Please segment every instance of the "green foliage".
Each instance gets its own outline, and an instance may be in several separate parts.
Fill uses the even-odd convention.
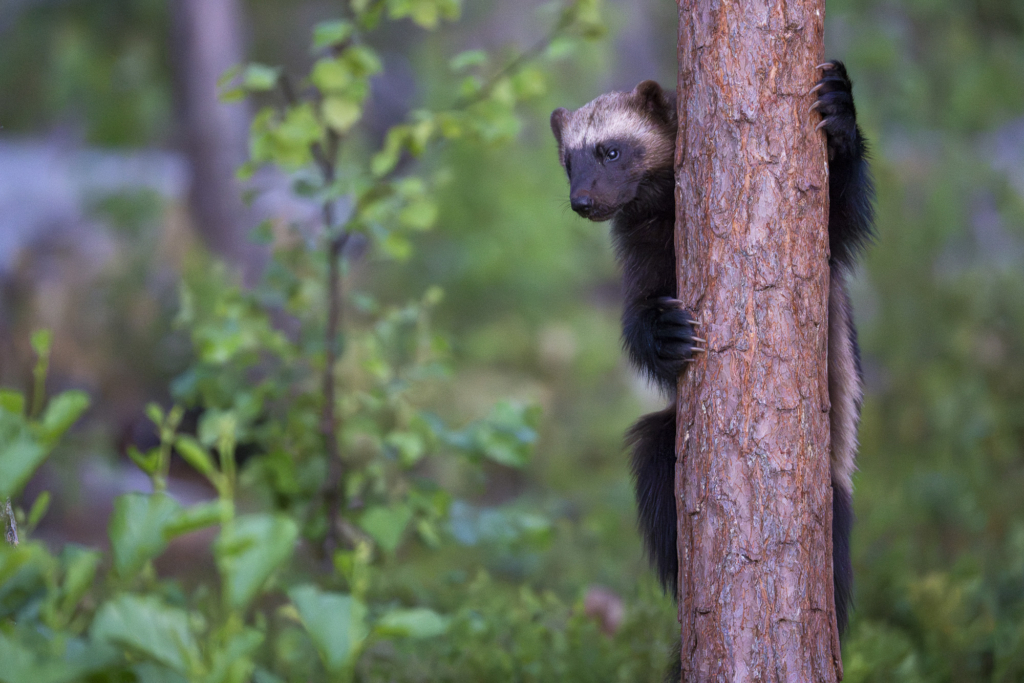
[[[312,639],[328,673],[334,676],[350,671],[369,633],[367,622],[367,609],[361,601],[350,595],[322,592],[313,585],[296,586],[288,594],[298,613],[303,625]]]
[[[0,117],[6,130],[19,131],[41,124],[73,123],[93,142],[120,145],[166,139],[171,117],[170,72],[163,39],[168,27],[167,3],[157,0],[88,0],[72,3],[4,3],[0,15],[0,92],[19,93],[19,97],[0,100]]]
[[[634,604],[616,635],[602,635],[596,622],[585,614],[582,604],[567,604],[550,592],[539,593],[528,588],[507,589],[482,573],[464,588],[463,605],[446,620],[447,637],[426,641],[403,640],[396,649],[371,646],[359,668],[365,680],[420,681],[497,683],[510,680],[541,683],[546,681],[630,683],[659,682],[664,680],[665,667],[674,638],[674,608],[664,600]]]
[[[1018,492],[1024,480],[1023,392],[1024,290],[1021,243],[1024,238],[1024,204],[1016,169],[1001,169],[993,162],[994,142],[982,143],[1006,122],[1024,116],[1024,98],[1013,80],[1024,64],[1024,26],[1019,3],[992,1],[883,3],[855,0],[836,4],[839,18],[831,34],[848,47],[844,56],[857,81],[858,108],[872,141],[879,199],[879,240],[867,253],[864,278],[855,291],[855,308],[860,316],[868,393],[864,408],[854,536],[855,612],[843,649],[847,681],[1014,681],[1024,676],[1024,647],[1020,627],[1024,612],[1020,521],[1024,511]],[[885,18],[899,13],[899,31]]]
[[[188,613],[184,610],[168,606],[155,596],[140,596],[124,593],[107,602],[97,611],[90,628],[90,638],[123,649],[142,659],[167,668],[183,677],[188,677],[191,672],[199,666],[199,645],[190,626]]]
[[[32,339],[32,346],[39,358],[33,373],[35,379],[31,409],[26,415],[28,404],[23,394],[9,390],[0,391],[0,500],[17,496],[28,480],[51,452],[61,437],[89,406],[89,400],[85,394],[74,390],[61,393],[45,404],[45,379],[49,360],[51,339],[47,332],[37,332]]]
[[[242,610],[250,603],[273,573],[292,557],[298,533],[297,525],[292,519],[281,515],[255,514],[241,517],[224,526],[214,546],[214,550],[218,565],[224,580],[224,594],[227,605],[234,610]]]
[[[586,102],[616,70],[603,53],[580,45],[604,29],[592,1],[542,8],[554,32],[528,56],[478,50],[459,52],[482,10],[466,4],[465,33],[448,33],[460,3],[377,0],[350,3],[352,14],[314,27],[309,75],[293,79],[276,63],[301,50],[278,43],[295,2],[250,2],[260,63],[240,67],[222,79],[225,98],[252,98],[258,108],[245,175],[265,163],[294,173],[296,193],[329,208],[334,221],[319,232],[266,223],[258,235],[276,251],[263,284],[246,291],[217,265],[194,256],[183,280],[177,327],[192,343],[194,359],[173,385],[175,399],[202,412],[197,429],[183,434],[181,411],[151,410],[161,443],[132,456],[155,490],[120,497],[109,525],[110,555],[70,545],[54,553],[31,538],[51,499],[20,500],[20,488],[84,406],[84,395],[46,398],[44,359],[27,394],[0,389],[0,476],[18,507],[22,546],[0,549],[0,679],[15,681],[136,680],[659,681],[676,628],[671,600],[635,584],[646,575],[634,529],[633,504],[619,445],[624,428],[641,410],[620,364],[615,277],[604,230],[571,218],[545,120],[552,107]],[[1021,179],[1013,160],[994,168],[995,130],[1023,115],[1024,14],[1008,0],[936,1],[837,0],[828,7],[828,55],[845,59],[856,81],[857,111],[871,141],[879,196],[879,237],[853,290],[867,377],[854,536],[856,605],[843,650],[847,681],[1014,681],[1024,676],[1024,511],[1021,507],[1024,330]],[[146,37],[165,35],[165,2],[34,3],[0,40],[0,91],[20,95],[0,101],[5,132],[79,115],[90,142],[164,141],[169,115],[166,57]],[[376,130],[365,109],[370,79],[381,77],[396,52],[416,70],[409,117],[387,131]],[[215,567],[197,586],[165,577],[178,536],[206,528]],[[324,424],[324,374],[333,348],[341,487],[333,540],[326,483],[333,477]],[[627,596],[625,623],[613,637],[600,634],[577,598],[596,580]],[[174,452],[210,483],[217,499],[185,506],[162,493]],[[156,214],[153,197],[104,198],[95,208],[125,236]],[[340,260],[342,326],[327,339],[329,248],[343,234],[362,263]],[[152,260],[139,259],[124,281],[139,281]],[[558,73],[548,65],[567,55],[581,56]],[[155,242],[137,241],[139,254],[154,252]]]
[[[145,563],[163,552],[167,544],[166,530],[181,511],[181,506],[173,499],[162,493],[152,494],[127,494],[116,499],[109,526],[115,569],[122,577],[131,577],[141,570]]]
[[[430,30],[459,15],[459,3],[445,0],[352,3],[351,18],[321,23],[313,32],[315,58],[308,76],[293,83],[281,68],[256,64],[238,68],[221,81],[227,99],[259,94],[262,102],[280,99],[255,116],[247,174],[263,163],[294,173],[296,192],[321,204],[326,222],[314,236],[293,226],[263,226],[275,254],[262,283],[251,289],[240,288],[224,268],[195,255],[182,282],[177,327],[192,341],[193,362],[173,383],[175,408],[148,407],[159,443],[128,454],[150,481],[152,492],[118,496],[109,522],[110,556],[70,546],[56,556],[34,540],[0,548],[0,679],[16,681],[376,681],[371,671],[384,666],[398,679],[414,675],[424,653],[435,652],[443,680],[481,680],[522,670],[526,680],[654,680],[667,644],[644,637],[642,657],[599,633],[589,617],[550,594],[512,591],[483,577],[472,584],[468,599],[433,599],[396,578],[408,563],[489,545],[509,555],[551,547],[555,525],[545,512],[522,505],[491,509],[466,502],[463,482],[482,482],[486,471],[511,472],[529,466],[541,426],[542,410],[530,400],[495,397],[465,414],[452,410],[453,345],[433,327],[444,292],[428,284],[416,295],[381,296],[352,275],[345,245],[357,244],[369,263],[401,269],[413,261],[418,238],[435,226],[442,211],[439,191],[448,175],[427,158],[449,140],[481,149],[510,141],[520,130],[518,107],[546,92],[549,77],[538,65],[597,32],[596,3],[573,1],[561,9],[547,43],[517,59],[501,59],[478,52],[456,58],[439,91],[449,93],[443,107],[422,107],[385,133],[378,148],[362,126],[370,79],[384,66],[368,37],[383,21],[405,19]],[[0,394],[6,450],[0,450],[4,481],[13,497],[88,404],[73,391],[44,401],[47,350],[43,350],[31,402],[15,391]],[[158,575],[177,537],[202,529],[216,529],[210,546],[217,573],[195,587]],[[216,499],[185,505],[166,492],[175,453],[211,484]],[[28,534],[46,511],[49,499],[42,494],[21,518]],[[199,415],[194,433],[184,431],[186,407]],[[515,647],[494,649],[491,635]]]

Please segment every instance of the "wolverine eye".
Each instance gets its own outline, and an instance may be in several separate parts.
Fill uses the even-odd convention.
[[[566,157],[565,162],[565,169],[567,173],[567,175],[571,176],[571,162],[569,158],[570,157]]]
[[[606,151],[606,157],[609,161],[613,161],[619,158],[619,151],[613,148]]]

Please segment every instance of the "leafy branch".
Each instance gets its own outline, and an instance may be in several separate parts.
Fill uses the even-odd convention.
[[[393,19],[407,15],[425,27],[432,28],[440,16],[452,16],[450,0],[433,0],[416,6],[385,1],[353,3],[349,19],[325,22],[315,28],[313,46],[322,53],[300,88],[282,70],[254,64],[230,76],[241,75],[241,87],[227,93],[228,98],[277,89],[284,107],[264,109],[253,123],[253,158],[242,173],[251,173],[257,165],[268,162],[297,169],[311,161],[318,173],[314,195],[319,197],[324,250],[326,321],[324,331],[320,433],[327,456],[327,469],[320,495],[329,519],[321,547],[327,560],[344,547],[346,459],[340,440],[344,426],[337,398],[341,389],[337,370],[345,352],[344,305],[345,248],[354,232],[363,233],[391,256],[401,258],[411,251],[404,233],[428,229],[437,217],[425,182],[413,175],[398,177],[398,163],[403,154],[418,158],[431,143],[470,135],[492,142],[509,138],[517,131],[516,104],[543,92],[543,75],[537,70],[524,79],[526,69],[550,52],[553,42],[572,33],[591,38],[600,32],[593,0],[573,0],[562,7],[550,31],[487,78],[471,93],[463,93],[449,109],[412,111],[408,122],[390,128],[382,149],[367,161],[368,173],[349,168],[341,179],[338,164],[343,142],[362,117],[371,78],[382,70],[381,60],[362,40],[363,32],[373,27],[386,10]],[[351,198],[353,209],[343,223],[338,225],[337,200],[343,195]],[[484,66],[485,60],[455,58],[453,70]],[[349,548],[357,534],[345,533]]]

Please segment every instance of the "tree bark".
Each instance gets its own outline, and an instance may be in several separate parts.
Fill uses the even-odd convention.
[[[679,133],[677,141],[677,203],[676,242],[680,297],[702,322],[709,352],[684,375],[679,386],[676,482],[680,568],[678,597],[684,681],[833,681],[843,678],[833,596],[827,366],[828,235],[828,181],[824,133],[816,131],[809,90],[819,77],[814,67],[823,60],[824,0],[679,0]]]
[[[253,280],[261,265],[261,255],[247,238],[249,219],[241,198],[241,189],[235,177],[236,170],[247,158],[249,112],[245,102],[225,103],[219,101],[217,82],[228,69],[242,63],[245,57],[242,32],[242,8],[239,0],[172,0],[172,47],[178,106],[184,145],[191,171],[190,203],[192,216],[200,237],[213,252],[244,272],[247,280]]]

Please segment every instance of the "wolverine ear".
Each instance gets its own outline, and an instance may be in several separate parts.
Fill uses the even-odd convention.
[[[558,108],[552,112],[550,119],[551,128],[560,149],[562,145],[562,130],[564,126],[565,118],[569,111],[564,108]]]
[[[662,121],[667,121],[670,117],[670,105],[664,91],[658,83],[652,80],[646,80],[637,85],[632,94],[638,101],[642,110]]]

